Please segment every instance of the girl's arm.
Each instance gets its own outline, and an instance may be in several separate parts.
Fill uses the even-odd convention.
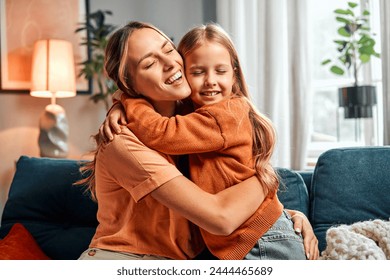
[[[114,136],[114,133],[118,135],[121,131],[121,125],[126,125],[127,123],[126,117],[124,112],[124,108],[120,102],[115,102],[111,107],[107,113],[107,115],[104,121],[100,127],[99,130],[100,139],[103,139],[104,142],[108,142],[113,140]]]
[[[123,94],[121,101],[125,109],[129,129],[146,145],[151,148],[166,154],[181,154],[202,153],[216,151],[231,145],[235,145],[244,137],[248,137],[248,143],[251,143],[251,126],[240,126],[243,116],[247,115],[243,106],[239,107],[243,110],[229,110],[240,104],[235,100],[230,102],[223,102],[209,106],[200,108],[193,113],[183,116],[178,115],[171,117],[164,117],[157,113],[154,108],[149,102],[142,98],[133,99]]]
[[[106,114],[106,118],[101,126],[100,125],[99,132],[100,138],[105,142],[113,141],[114,133],[119,134],[121,131],[120,125],[126,125],[127,123],[126,117],[123,106],[120,101],[123,94],[122,90],[117,90],[112,96],[112,100],[113,104]]]

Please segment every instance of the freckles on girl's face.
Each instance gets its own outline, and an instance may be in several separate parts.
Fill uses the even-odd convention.
[[[128,40],[128,61],[130,65],[130,70],[133,81],[133,85],[136,92],[154,101],[174,101],[183,99],[189,96],[190,92],[190,88],[184,74],[184,66],[183,59],[171,43],[159,33],[153,29],[149,28],[143,28],[133,32]]]

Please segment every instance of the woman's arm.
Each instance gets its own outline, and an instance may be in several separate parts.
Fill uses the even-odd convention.
[[[229,235],[252,215],[261,204],[265,197],[263,189],[255,176],[252,177],[238,184],[213,195],[204,191],[182,175],[167,182],[151,193],[154,198],[169,208],[179,213],[200,227],[211,233],[218,235]]]
[[[318,240],[314,233],[313,229],[307,217],[301,212],[296,210],[292,210],[286,209],[291,216],[294,224],[294,228],[297,233],[301,233],[304,240],[304,246],[307,259],[314,260],[318,259],[319,257]]]
[[[189,220],[211,233],[218,235],[229,235],[249,218],[256,210],[265,197],[263,189],[255,176],[248,179],[243,182],[222,191],[214,195],[205,192],[183,176],[179,176],[164,184],[151,193],[154,198],[169,208],[179,213]],[[307,258],[311,260],[315,260],[319,258],[318,242],[311,225],[306,216],[301,211],[285,209],[290,213],[296,232],[301,233],[304,239],[304,247]],[[175,196],[171,195],[175,192]]]

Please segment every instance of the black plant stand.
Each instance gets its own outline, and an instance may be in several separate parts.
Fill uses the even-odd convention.
[[[337,119],[337,140],[340,141],[341,137],[340,126],[341,128],[341,118],[348,119],[351,119],[352,121],[352,118],[345,118],[345,111],[342,114],[341,113],[340,115],[339,109],[341,108],[346,109],[342,107],[339,107],[336,113]],[[354,118],[354,122],[355,126],[354,133],[355,142],[358,142],[360,137],[361,131],[360,127],[361,125],[361,119],[359,118]],[[342,118],[341,116],[343,114]]]

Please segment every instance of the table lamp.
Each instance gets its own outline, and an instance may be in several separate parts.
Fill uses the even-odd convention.
[[[40,156],[44,157],[65,158],[68,154],[68,145],[67,140],[69,132],[68,124],[64,108],[56,103],[56,98],[72,97],[76,95],[76,81],[74,59],[72,45],[69,41],[52,39],[38,40],[34,45],[32,64],[31,88],[30,95],[36,97],[51,98],[51,104],[47,105],[44,112],[40,116],[39,124],[40,132],[38,142],[40,149]]]

